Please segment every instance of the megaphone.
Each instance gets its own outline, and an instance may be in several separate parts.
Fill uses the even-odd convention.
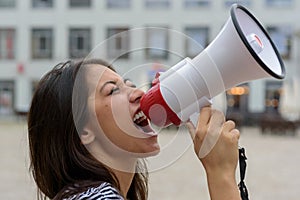
[[[152,86],[142,97],[140,103],[141,109],[154,125],[162,127],[174,124],[178,126],[184,122],[188,121],[191,115],[199,111],[201,107],[212,103],[211,99],[226,90],[244,82],[270,77],[281,79],[285,78],[285,70],[283,62],[273,42],[267,32],[253,14],[244,7],[235,3],[230,10],[230,16],[220,32],[214,40],[200,53],[192,59],[187,57],[154,79]]]

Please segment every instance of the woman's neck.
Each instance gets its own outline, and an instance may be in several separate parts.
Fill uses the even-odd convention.
[[[134,173],[121,171],[116,170],[112,170],[115,175],[117,178],[119,182],[120,186],[120,191],[122,196],[126,198],[127,194],[132,182],[134,175]]]
[[[126,197],[134,176],[136,170],[137,158],[126,155],[121,153],[112,155],[111,151],[110,154],[103,150],[99,151],[99,149],[90,149],[94,157],[99,161],[105,165],[113,172],[117,179],[120,185],[121,194],[125,197]]]
[[[138,158],[134,156],[134,154],[129,153],[116,147],[115,146],[110,144],[110,141],[101,142],[97,141],[90,144],[86,146],[90,153],[100,162],[109,168],[114,174],[118,180],[118,181],[120,185],[121,194],[125,197],[126,197],[131,184],[135,173],[136,171],[136,167],[138,160]]]

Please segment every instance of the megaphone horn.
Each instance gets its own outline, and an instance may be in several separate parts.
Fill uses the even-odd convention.
[[[217,36],[202,52],[192,59],[186,58],[162,74],[155,82],[156,84],[141,98],[141,108],[145,115],[157,126],[166,126],[172,123],[178,125],[188,120],[190,116],[204,106],[211,103],[210,99],[230,88],[244,82],[269,77],[280,79],[285,78],[285,70],[283,62],[275,46],[267,32],[255,17],[244,7],[235,3],[231,8],[230,16],[223,28]]]

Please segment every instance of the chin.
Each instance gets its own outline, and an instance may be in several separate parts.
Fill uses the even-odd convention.
[[[149,145],[149,144],[142,149],[138,151],[135,152],[137,153],[132,153],[133,156],[139,158],[145,158],[155,156],[160,153],[160,147],[158,143],[154,144]]]
[[[156,150],[149,153],[148,152],[146,157],[150,157],[158,155],[160,152],[160,148]]]
[[[145,158],[155,156],[159,154],[160,150],[161,149],[155,149],[157,150],[151,151],[140,153],[135,153],[135,157],[140,158]]]

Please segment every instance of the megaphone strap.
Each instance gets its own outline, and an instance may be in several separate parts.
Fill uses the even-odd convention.
[[[243,148],[239,148],[239,158],[240,174],[240,179],[241,179],[239,184],[238,184],[240,192],[240,193],[242,200],[249,200],[248,195],[248,191],[246,186],[244,182],[245,175],[246,169],[247,164],[246,163],[247,158],[245,154],[245,149]]]

